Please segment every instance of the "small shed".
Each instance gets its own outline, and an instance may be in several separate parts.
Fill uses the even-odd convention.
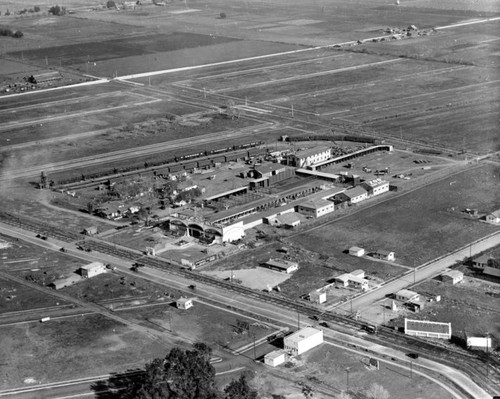
[[[309,295],[309,300],[314,303],[321,304],[325,302],[326,302],[326,292],[324,292],[312,291]]]
[[[180,297],[176,302],[176,307],[179,309],[186,310],[192,307],[193,307],[193,300],[190,298]]]
[[[454,285],[463,281],[464,276],[463,272],[461,272],[457,270],[448,270],[441,274],[441,279],[443,282],[450,283]]]
[[[275,367],[285,362],[286,358],[285,355],[285,351],[281,350],[276,350],[265,355],[264,358],[264,363],[272,367]]]
[[[349,255],[360,257],[364,255],[365,254],[365,250],[362,248],[356,246],[352,246],[354,247],[349,248]]]
[[[50,284],[50,286],[57,290],[66,287],[71,286],[77,283],[82,280],[82,277],[75,273],[67,277],[63,278],[57,279]]]
[[[390,261],[394,261],[395,259],[395,253],[391,251],[383,250],[378,250],[373,253],[373,257],[384,260]]]
[[[92,236],[98,234],[98,228],[95,226],[91,226],[89,227],[84,229],[83,232],[84,234],[88,236]]]

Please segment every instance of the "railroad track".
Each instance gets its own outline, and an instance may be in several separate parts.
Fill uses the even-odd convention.
[[[293,310],[311,317],[317,317],[325,321],[350,328],[361,329],[367,326],[365,322],[353,319],[330,312],[324,312],[311,304],[256,290],[213,277],[182,268],[165,259],[148,257],[139,252],[103,242],[96,239],[82,240],[80,235],[42,223],[22,218],[0,211],[0,220],[8,224],[35,232],[67,242],[73,242],[80,247],[119,258],[127,260],[133,263],[137,262],[149,267],[159,269],[192,281],[222,288],[261,301],[270,302],[280,307]],[[477,355],[466,353],[436,345],[419,338],[400,334],[387,328],[380,328],[376,335],[367,335],[366,339],[378,343],[406,352],[416,352],[430,359],[459,369],[466,373],[477,383],[481,386],[491,388],[497,386],[500,382],[500,362],[495,358],[489,358],[488,375],[486,375],[486,364]]]

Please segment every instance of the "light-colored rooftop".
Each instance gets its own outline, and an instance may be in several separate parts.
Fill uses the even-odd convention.
[[[294,342],[297,342],[315,335],[319,333],[322,333],[322,331],[311,327],[307,327],[298,331],[287,337],[285,338]]]

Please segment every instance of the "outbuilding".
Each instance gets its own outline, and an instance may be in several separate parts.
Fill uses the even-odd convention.
[[[309,295],[309,300],[314,303],[321,304],[325,302],[326,302],[326,292],[316,291],[312,291]]]
[[[323,331],[310,327],[306,327],[284,338],[284,349],[293,356],[297,356],[323,343]]]
[[[486,222],[496,224],[500,224],[500,210],[498,210],[491,213],[487,214],[485,218]]]
[[[405,302],[416,301],[418,301],[420,297],[419,298],[419,294],[413,291],[405,289],[396,292],[395,296],[397,300]]]
[[[98,234],[98,228],[95,226],[91,226],[89,227],[84,229],[83,233],[88,236],[92,236]]]
[[[193,307],[193,300],[190,298],[180,297],[176,302],[176,307],[179,309],[186,310],[192,307]]]
[[[265,355],[264,358],[264,363],[272,367],[275,367],[285,362],[286,358],[286,352],[282,350],[276,350]]]
[[[294,271],[298,270],[298,264],[299,263],[290,261],[283,259],[275,259],[271,258],[266,262],[263,265],[273,270],[276,270],[281,272],[290,273],[294,272]]]
[[[57,290],[61,289],[65,287],[71,286],[81,281],[82,279],[83,278],[76,273],[64,278],[57,279],[50,284],[53,288]]]
[[[349,248],[349,255],[360,257],[364,255],[365,254],[365,250],[362,248],[356,246],[352,246],[354,247]]]
[[[374,258],[390,261],[394,261],[395,259],[395,253],[391,251],[383,250],[377,250],[372,254]]]
[[[463,272],[461,272],[457,270],[450,270],[443,272],[441,275],[441,279],[443,282],[450,283],[454,285],[463,281],[464,276]]]
[[[80,272],[81,276],[85,278],[90,278],[106,272],[106,268],[104,264],[100,262],[94,262],[87,265],[81,267]]]

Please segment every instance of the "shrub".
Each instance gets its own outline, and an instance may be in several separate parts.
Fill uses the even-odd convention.
[[[38,6],[34,6],[34,12],[40,12],[40,7]]]
[[[228,17],[227,16],[226,13],[222,12],[220,14],[220,19],[224,19]]]
[[[23,37],[24,33],[23,35],[23,32],[22,32],[18,30],[18,31],[15,32],[15,33],[11,36],[15,38],[19,38]]]
[[[116,8],[116,5],[114,1],[113,0],[109,0],[108,2],[107,0],[106,7],[109,8]]]
[[[53,5],[50,9],[49,7],[49,14],[52,14],[56,16],[62,16],[66,14],[66,10],[65,7],[61,7],[58,5],[54,6]]]

